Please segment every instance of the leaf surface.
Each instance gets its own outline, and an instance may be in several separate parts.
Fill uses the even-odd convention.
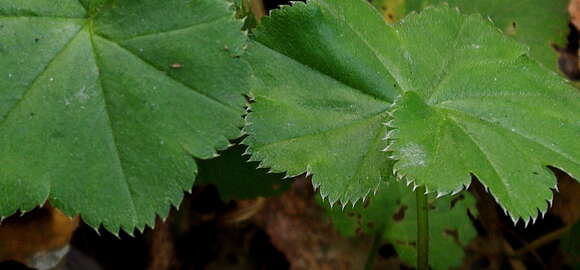
[[[390,142],[384,151],[391,152],[391,158],[399,161],[393,166],[397,175],[440,195],[457,192],[470,184],[472,175],[476,175],[514,219],[520,217],[527,222],[546,211],[556,182],[547,165],[555,166],[573,175],[580,175],[580,145],[576,142],[580,131],[580,94],[562,78],[531,60],[527,47],[502,34],[488,21],[477,15],[461,15],[457,10],[444,6],[426,9],[419,14],[412,14],[395,26],[387,25],[369,4],[358,0],[314,0],[306,4],[299,3],[272,13],[255,32],[255,43],[247,58],[260,80],[253,88],[252,94],[256,101],[247,119],[248,144],[254,158],[277,171],[287,171],[292,175],[308,172],[314,174],[313,182],[330,201],[353,202],[365,196],[391,175],[392,161],[379,152],[382,148],[382,136]],[[382,122],[393,128],[384,136],[387,129]]]
[[[415,194],[409,189],[400,184],[381,185],[376,195],[363,205],[358,205],[354,208],[348,207],[344,210],[336,207],[331,209],[325,204],[329,216],[339,232],[348,237],[353,237],[362,232],[370,234],[382,233],[385,242],[393,245],[400,258],[405,262],[416,267],[416,256],[417,226]],[[437,200],[430,199],[430,259],[430,266],[434,269],[450,269],[460,265],[464,256],[463,246],[467,245],[477,234],[467,213],[476,215],[475,200],[468,192],[452,197],[447,197]]]
[[[553,45],[565,45],[566,38],[568,31],[569,17],[567,11],[568,0],[553,0],[549,1],[541,0],[373,0],[372,2],[375,7],[382,11],[385,19],[390,22],[397,22],[411,12],[416,12],[430,5],[447,4],[452,7],[458,7],[460,11],[467,14],[478,13],[485,17],[489,17],[494,23],[499,28],[506,34],[530,47],[530,55],[536,60],[553,70],[558,70],[558,54]]]
[[[262,167],[270,167],[277,172],[287,171],[291,177],[306,172],[315,174],[312,180],[315,187],[319,187],[323,197],[328,197],[332,203],[339,201],[345,203],[361,199],[392,175],[392,163],[384,153],[378,152],[386,145],[382,139],[387,129],[382,123],[387,120],[387,110],[397,94],[396,85],[390,74],[376,54],[376,50],[389,52],[391,47],[383,45],[388,37],[363,35],[344,22],[336,19],[334,9],[328,10],[321,7],[324,2],[310,2],[310,4],[296,3],[294,7],[273,11],[273,17],[266,17],[256,31],[256,39],[260,42],[253,44],[246,56],[259,80],[253,89],[252,95],[256,102],[252,104],[245,131],[251,135],[244,140],[252,154],[252,160],[262,160]],[[355,15],[361,12],[371,12],[370,7],[351,1],[345,1],[345,10]],[[383,32],[386,26],[378,15],[365,29],[369,32]],[[369,19],[357,21],[359,17],[353,16],[351,22],[363,27]]]
[[[156,213],[165,218],[171,205],[179,205],[184,191],[191,189],[197,170],[193,157],[210,158],[229,144],[228,139],[239,137],[244,101],[243,94],[247,86],[248,69],[238,57],[245,42],[241,27],[226,2],[205,0],[196,1],[172,0],[166,1],[142,0],[123,1],[73,0],[0,0],[0,192],[0,216],[7,216],[18,210],[26,211],[48,200],[68,215],[80,214],[93,228],[103,224],[106,229],[115,233],[122,229],[131,232],[154,224]]]

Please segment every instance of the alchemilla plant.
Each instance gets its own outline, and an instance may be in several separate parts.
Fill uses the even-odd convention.
[[[494,16],[492,8],[455,1],[449,6],[427,1],[384,12],[402,20],[390,25],[368,2],[360,0],[314,0],[282,7],[263,19],[248,37],[230,4],[219,0],[126,0],[0,0],[0,217],[6,217],[18,211],[25,212],[48,201],[69,216],[80,215],[87,224],[116,233],[153,226],[156,216],[166,217],[171,206],[179,205],[184,191],[190,190],[199,169],[195,159],[210,159],[231,145],[230,141],[243,135],[250,160],[288,177],[307,173],[323,198],[381,224],[378,234],[390,239],[407,235],[380,219],[381,209],[392,214],[403,200],[417,212],[409,221],[419,227],[416,248],[398,247],[405,260],[419,259],[419,268],[426,269],[429,233],[443,222],[434,217],[431,229],[428,225],[427,205],[435,205],[434,215],[458,217],[469,209],[473,212],[473,199],[468,196],[453,207],[449,203],[477,177],[510,217],[528,224],[547,211],[557,185],[549,165],[576,177],[580,175],[580,94],[548,64],[556,56],[527,37],[535,35],[515,31],[515,20],[499,31],[493,22],[475,12],[480,9]],[[342,232],[348,235],[352,227],[338,209],[329,212]],[[472,239],[474,232],[467,221],[456,224],[462,243]],[[371,208],[357,208],[357,203],[378,193]],[[221,175],[210,162],[205,175]],[[433,263],[434,268],[443,269],[457,262]],[[519,17],[516,21],[529,22],[529,17]],[[456,6],[470,10],[463,15]],[[242,149],[240,145],[233,154],[238,157]],[[246,166],[237,171],[254,170]],[[531,44],[532,50],[518,40]]]
[[[216,150],[228,147],[228,139],[239,137],[250,69],[239,57],[247,38],[240,30],[242,23],[234,18],[233,12],[226,2],[213,0],[193,1],[172,0],[168,1],[131,1],[63,0],[23,1],[1,0],[0,5],[0,127],[0,216],[7,216],[18,210],[27,211],[48,201],[68,215],[80,214],[85,222],[96,227],[102,224],[109,231],[117,234],[121,228],[130,233],[136,228],[142,230],[146,225],[153,226],[156,215],[167,216],[170,206],[180,204],[184,190],[191,190],[198,169],[193,158],[210,158],[216,156]]]
[[[415,187],[424,186],[427,193],[435,193],[441,196],[459,192],[470,184],[472,174],[484,184],[511,217],[528,222],[547,210],[556,181],[546,165],[559,168],[574,176],[579,173],[577,134],[580,134],[578,92],[561,77],[538,64],[528,56],[528,48],[497,31],[490,22],[477,15],[463,16],[456,10],[444,6],[429,8],[418,14],[411,14],[395,26],[388,25],[367,5],[353,1],[314,1],[275,11],[270,18],[266,18],[256,31],[255,40],[246,56],[260,81],[250,92],[255,101],[247,118],[246,132],[250,135],[246,140],[254,159],[260,160],[275,171],[288,171],[290,175],[312,172],[315,185],[320,186],[322,196],[344,204],[362,199],[394,174]]]

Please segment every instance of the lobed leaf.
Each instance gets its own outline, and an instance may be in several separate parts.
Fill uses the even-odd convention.
[[[515,220],[521,217],[527,222],[546,211],[556,184],[555,178],[546,166],[555,166],[574,176],[580,175],[580,146],[576,143],[580,130],[580,94],[562,78],[531,60],[527,47],[500,33],[491,22],[478,15],[462,15],[455,9],[444,6],[424,9],[420,14],[412,14],[394,26],[386,24],[369,4],[359,0],[312,0],[306,4],[298,3],[274,12],[257,28],[253,45],[247,57],[259,79],[251,91],[255,102],[247,119],[248,145],[254,159],[278,172],[287,171],[291,176],[305,172],[314,174],[313,182],[330,201],[354,202],[364,197],[390,176],[393,160],[398,160],[393,169],[399,177],[418,185],[423,185],[440,196],[461,191],[475,175],[491,192],[498,202]],[[389,145],[383,149],[381,139],[389,127],[383,126],[384,121],[391,129],[386,135]],[[390,153],[392,159],[380,153],[381,149]]]
[[[154,224],[156,214],[166,218],[170,205],[179,205],[184,191],[191,189],[197,170],[193,157],[208,158],[216,156],[216,150],[228,147],[228,140],[240,136],[245,91],[247,87],[248,67],[238,58],[247,39],[240,31],[241,26],[226,1],[144,0],[113,1],[105,0],[0,0],[0,216],[8,216],[18,210],[27,211],[47,200],[69,216],[80,214],[87,223],[94,227],[101,225],[115,234],[122,228],[131,234],[135,227],[141,230]]]

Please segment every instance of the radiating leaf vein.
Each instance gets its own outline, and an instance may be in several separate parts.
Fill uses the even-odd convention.
[[[391,76],[400,86],[402,82],[401,77],[391,71],[394,69],[388,65],[389,61],[386,60],[382,57],[380,55],[374,47],[370,45],[364,35],[354,28],[348,22],[344,24],[349,27],[347,28],[352,31],[365,45],[373,54],[376,58],[382,65],[386,72],[391,75]],[[337,14],[330,8],[326,10],[331,13],[335,18],[336,20],[340,21],[341,17]],[[385,21],[384,25],[386,29],[391,28]],[[381,97],[374,97],[379,99]]]
[[[180,28],[172,29],[165,31],[154,32],[139,34],[134,36],[130,36],[122,39],[116,39],[115,42],[121,42],[133,40],[146,37],[150,37],[159,35],[172,33],[176,33],[193,29],[212,25],[224,22],[231,20],[231,18],[225,17],[217,17],[207,21],[194,24],[186,26]]]
[[[54,62],[57,59],[65,52],[72,42],[74,40],[79,36],[83,29],[84,28],[80,27],[75,34],[71,36],[71,37],[65,44],[45,66],[41,72],[39,72],[31,82],[30,86],[26,88],[22,96],[6,113],[2,119],[0,119],[0,126],[2,126],[7,120],[11,114],[13,112],[19,107],[23,100],[25,100],[32,91],[35,85],[42,76],[49,68]]]
[[[484,161],[489,165],[493,172],[506,189],[505,189],[508,193],[512,193],[512,189],[510,184],[506,180],[504,177],[502,177],[492,160],[492,159],[489,158],[489,154],[485,151],[483,146],[478,143],[477,139],[473,138],[472,136],[457,120],[450,117],[449,119],[454,122],[457,127],[462,131],[465,136],[469,138],[472,143],[477,146],[477,148],[481,154],[485,157]],[[510,196],[506,198],[506,200],[510,200],[510,198],[515,198],[518,196]]]
[[[184,87],[193,90],[191,91],[202,97],[210,102],[215,104],[223,108],[232,113],[238,114],[238,111],[227,104],[192,87],[188,85],[174,77],[173,77],[168,74],[162,69],[151,62],[141,57],[131,50],[110,39],[107,38],[100,35],[95,35],[106,41],[119,48],[142,61],[146,65],[165,75],[166,77],[171,79],[174,82]]]
[[[284,144],[293,141],[310,137],[314,137],[340,130],[347,129],[353,126],[361,125],[375,119],[378,116],[383,116],[386,112],[379,112],[369,116],[349,121],[348,123],[317,132],[313,133],[299,134],[301,135],[294,136],[280,140],[261,145],[257,147],[262,149],[281,144]]]
[[[518,131],[518,129],[506,127],[506,126],[499,124],[500,122],[493,121],[485,118],[476,116],[464,111],[448,108],[444,109],[449,112],[466,116],[477,121],[481,121],[495,127],[498,127],[513,134],[517,135],[526,140],[532,143],[542,146],[542,147],[562,156],[563,157],[575,163],[580,165],[580,161],[577,160],[573,157],[567,154],[562,152],[558,149],[552,147],[550,143],[543,142],[542,138],[530,138],[529,135],[524,134]]]
[[[109,96],[105,93],[105,87],[103,86],[102,79],[100,75],[100,71],[101,70],[97,69],[97,82],[104,100],[103,105],[105,112],[106,120],[110,129],[110,139],[113,146],[113,151],[112,155],[114,156],[117,167],[117,171],[121,179],[128,194],[132,195],[127,197],[129,197],[129,208],[133,216],[132,220],[133,224],[137,224],[137,209],[135,205],[134,199],[134,195],[133,191],[130,187],[130,184],[125,174],[125,170],[122,162],[118,145],[116,141],[115,134],[114,126],[111,120],[111,111],[109,108],[110,101],[106,98]],[[97,53],[93,35],[90,33],[91,50],[94,60],[98,67],[100,60]]]

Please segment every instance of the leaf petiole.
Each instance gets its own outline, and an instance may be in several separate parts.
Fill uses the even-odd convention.
[[[429,250],[429,222],[428,213],[429,209],[425,186],[420,186],[416,189],[417,215],[417,270],[428,270],[429,268],[428,260]]]

